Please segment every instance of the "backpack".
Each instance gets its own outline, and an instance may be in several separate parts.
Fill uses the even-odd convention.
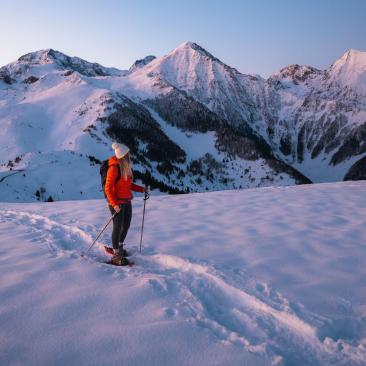
[[[103,192],[105,197],[106,197],[105,189],[105,185],[108,171],[109,167],[109,160],[104,160],[101,164],[100,170],[101,182]],[[118,173],[117,178],[115,183],[119,182],[118,181],[121,177],[121,172],[117,164],[113,164],[118,167]]]

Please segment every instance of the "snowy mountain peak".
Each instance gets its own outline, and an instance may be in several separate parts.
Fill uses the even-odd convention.
[[[289,79],[295,83],[302,82],[304,82],[309,76],[317,74],[321,72],[321,71],[317,69],[307,65],[292,64],[280,70],[279,74],[274,74],[271,78]]]
[[[180,45],[165,56],[156,59],[149,64],[144,70],[148,75],[162,79],[169,84],[184,90],[193,90],[197,88],[209,90],[211,85],[219,80],[222,81],[228,79],[228,74],[237,73],[236,70],[226,65],[203,48],[194,42],[187,41]]]
[[[183,48],[181,49],[186,48],[192,48],[193,45],[195,45],[197,44],[191,41],[186,41],[184,42],[177,47],[176,49]]]
[[[355,91],[361,94],[366,94],[366,52],[350,49],[345,53],[336,61],[330,66],[329,72],[331,79],[337,82],[342,86],[351,88]]]
[[[52,49],[46,49],[44,50],[40,50],[29,53],[22,56],[17,60],[18,63],[31,65],[44,64],[52,63],[54,60],[55,52],[59,52]]]
[[[366,52],[351,49],[346,52],[337,60],[330,66],[330,71],[334,73],[340,73],[346,71],[351,71],[355,73],[364,72],[366,69]]]
[[[194,48],[198,45],[196,43],[189,41],[185,41],[187,42],[184,42],[174,49],[172,52],[177,52],[192,49],[196,49]]]
[[[145,58],[137,60],[134,63],[130,68],[129,71],[131,73],[145,66],[151,62],[155,59],[156,59],[156,57],[152,55],[149,55],[145,57]]]
[[[46,49],[44,50],[40,50],[23,55],[15,62],[5,66],[16,80],[16,75],[21,75],[24,71],[29,69],[29,67],[37,67],[49,64],[53,64],[57,69],[75,71],[85,76],[93,77],[98,76],[121,76],[126,74],[126,71],[105,67],[97,63],[92,63],[78,57],[71,57],[59,51],[51,49]]]
[[[332,66],[333,67],[346,64],[357,65],[366,65],[366,52],[353,49],[350,49],[341,56]]]
[[[203,56],[212,60],[222,63],[220,60],[215,57],[201,46],[194,42],[188,41],[186,41],[179,46],[171,52],[168,56],[170,55],[174,55],[184,53],[188,53],[191,55],[198,54],[199,56]]]

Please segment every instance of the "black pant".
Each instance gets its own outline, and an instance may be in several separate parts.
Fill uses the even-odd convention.
[[[112,241],[113,249],[118,249],[120,245],[122,247],[130,226],[132,215],[132,207],[131,202],[127,202],[129,203],[120,204],[121,211],[114,217],[113,222]],[[115,212],[112,206],[108,207],[113,215]]]

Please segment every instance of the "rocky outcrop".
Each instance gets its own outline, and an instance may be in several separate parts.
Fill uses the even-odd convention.
[[[0,67],[0,81],[4,82],[6,84],[11,85],[13,81],[11,77],[10,73],[6,67],[2,67],[1,69]]]
[[[153,99],[148,99],[144,101],[144,103],[155,110],[165,120],[172,125],[188,131],[205,133],[204,132],[216,130],[225,124],[226,122],[206,107],[185,93],[174,88],[171,92],[158,96]]]
[[[32,84],[38,81],[40,79],[32,75],[23,80],[23,83],[26,84]]]
[[[148,64],[153,61],[156,57],[152,55],[149,55],[142,59],[136,60],[133,65],[132,65],[128,71],[131,73],[135,71],[140,69]]]
[[[111,95],[110,99],[105,103],[111,104],[112,111],[107,118],[107,127],[105,131],[113,140],[127,144],[133,153],[135,157],[139,157],[143,161],[149,160],[163,163],[167,161],[183,163],[185,162],[186,155],[184,151],[164,134],[159,125],[151,116],[149,112],[141,105],[134,102],[125,96],[117,93]],[[140,146],[141,144],[145,146],[141,150]]]
[[[350,180],[366,180],[366,156],[359,160],[354,164],[351,167],[347,173],[344,178],[345,181]]]

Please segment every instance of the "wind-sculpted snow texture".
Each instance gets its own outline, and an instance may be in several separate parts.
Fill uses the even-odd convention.
[[[0,210],[0,364],[55,365],[71,364],[182,365],[329,365],[360,366],[366,364],[366,292],[364,279],[366,274],[365,217],[365,182],[339,183],[153,197],[148,201],[142,255],[138,253],[142,200],[135,198],[133,220],[126,246],[136,264],[133,268],[115,267],[104,264],[103,244],[109,244],[110,228],[87,256],[81,257],[109,216],[105,202],[100,200],[34,204],[2,204]]]

